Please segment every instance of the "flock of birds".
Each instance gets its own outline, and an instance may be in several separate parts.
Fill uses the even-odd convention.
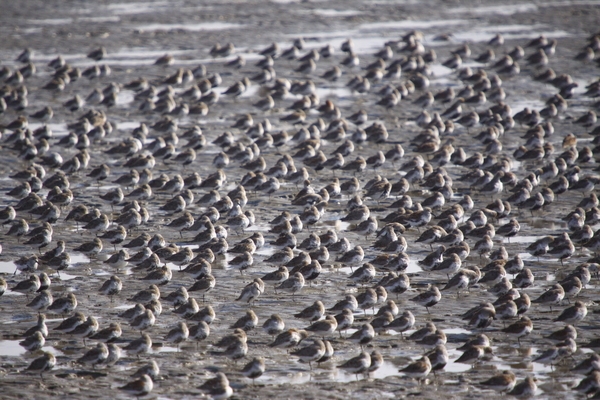
[[[271,348],[285,348],[309,367],[334,360],[336,347],[361,346],[356,356],[334,361],[338,369],[367,377],[392,358],[378,343],[389,338],[413,355],[424,354],[398,371],[421,382],[453,361],[474,365],[494,357],[490,335],[518,347],[529,334],[545,348],[530,361],[553,366],[579,358],[571,371],[581,377],[573,389],[587,395],[600,393],[600,357],[594,352],[582,356],[576,325],[587,317],[589,303],[576,299],[599,271],[600,234],[592,228],[600,222],[596,157],[600,150],[600,127],[596,125],[600,80],[590,82],[583,94],[571,75],[552,71],[558,41],[542,36],[505,50],[503,36],[496,36],[475,56],[468,43],[456,48],[440,63],[433,48],[425,49],[423,33],[412,31],[371,54],[357,54],[350,38],[339,48],[314,46],[299,38],[287,49],[275,43],[258,51],[260,58],[252,67],[231,43],[209,49],[214,60],[193,69],[175,68],[178,60],[167,54],[146,70],[153,78],[138,77],[123,84],[123,72],[103,62],[110,56],[103,47],[86,55],[96,63],[82,71],[59,55],[45,66],[35,63],[34,50],[26,49],[15,60],[22,65],[0,68],[0,120],[3,170],[14,186],[7,189],[0,221],[9,227],[2,233],[3,256],[15,261],[15,275],[0,277],[0,293],[19,292],[27,297],[3,296],[3,308],[38,313],[38,322],[24,333],[20,346],[38,356],[22,372],[44,373],[62,365],[52,351],[42,351],[47,339],[83,339],[82,355],[64,364],[111,368],[125,353],[148,361],[121,390],[138,397],[150,394],[161,370],[150,351],[156,339],[179,346],[210,340],[210,356],[250,360],[239,372],[252,381],[268,373],[272,349],[254,350],[248,332],[262,327]],[[88,307],[86,316],[77,301],[94,294],[73,289],[60,275],[83,268],[113,274],[95,290],[113,300],[126,298],[132,308],[112,311],[103,328],[94,314],[108,311]],[[445,332],[433,322],[438,302],[451,303],[455,320],[472,333],[458,360],[450,360]],[[554,91],[542,109],[511,110],[503,81],[514,82],[533,79],[541,90]],[[506,370],[475,386],[522,397],[535,395],[536,375]],[[527,245],[528,259],[514,241],[524,223],[533,226],[553,213],[566,211],[557,232]],[[231,303],[227,290],[240,293],[236,300],[249,308],[224,336],[209,340],[220,306]],[[229,398],[234,392],[224,372],[198,387],[212,398]],[[543,339],[534,329],[530,308],[556,312],[549,317],[556,330]],[[575,59],[593,68],[595,52],[600,51],[600,34],[595,34]],[[431,67],[439,63],[450,70],[452,84],[436,85]],[[534,280],[560,268],[562,279],[540,285]],[[68,125],[68,134],[55,137],[49,123],[57,120]],[[90,265],[72,264],[73,252],[89,256]],[[588,110],[572,118],[567,111],[573,103]],[[119,129],[118,119],[140,123],[133,129]],[[49,330],[45,314],[64,318]],[[28,98],[48,105],[32,112]],[[170,328],[160,339],[153,331],[161,324]],[[256,309],[275,313],[260,322]],[[405,271],[417,260],[419,273]],[[255,273],[266,265],[274,267],[267,274]],[[222,90],[225,79],[240,77]],[[575,266],[570,260],[593,257]],[[600,341],[594,339],[587,347],[600,348]],[[86,96],[87,81],[96,87]],[[237,109],[253,111],[231,117]]]

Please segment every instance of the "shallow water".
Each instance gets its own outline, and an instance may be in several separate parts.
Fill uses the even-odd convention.
[[[563,134],[573,131],[585,146],[591,140],[582,129],[564,116],[577,117],[589,108],[590,100],[582,97],[585,85],[595,79],[595,66],[572,63],[573,54],[584,42],[591,16],[581,10],[596,2],[516,2],[500,5],[487,0],[450,6],[437,0],[426,4],[415,0],[335,3],[278,0],[266,3],[234,2],[196,5],[183,2],[154,2],[90,4],[66,9],[47,5],[17,26],[3,19],[6,39],[0,48],[4,66],[21,67],[14,59],[26,43],[36,48],[37,76],[27,81],[30,103],[26,113],[50,103],[57,114],[49,124],[56,139],[68,133],[67,125],[84,113],[63,113],[61,104],[76,93],[82,96],[111,82],[126,83],[143,75],[162,90],[161,81],[178,67],[191,68],[204,63],[209,73],[220,72],[224,82],[214,90],[222,94],[233,82],[255,74],[259,52],[274,41],[286,50],[295,38],[303,36],[307,44],[302,54],[330,43],[337,52],[330,58],[321,58],[313,75],[295,74],[298,62],[275,58],[278,77],[314,80],[321,103],[332,99],[346,117],[364,107],[370,114],[365,127],[376,121],[386,124],[391,142],[403,144],[407,159],[415,154],[409,142],[421,129],[410,119],[417,110],[412,101],[421,93],[415,92],[390,111],[375,106],[377,89],[389,82],[372,83],[371,93],[358,95],[344,86],[352,76],[365,74],[364,68],[383,45],[413,30],[423,31],[425,48],[434,48],[439,60],[431,65],[431,92],[451,87],[458,91],[466,84],[457,79],[456,72],[441,65],[450,52],[466,41],[477,55],[497,32],[503,34],[507,44],[495,50],[497,56],[542,34],[559,40],[559,48],[550,65],[558,73],[570,72],[579,86],[566,114],[553,121],[557,130],[549,140],[560,154]],[[529,313],[536,328],[519,349],[515,340],[497,331],[503,326],[498,320],[484,332],[492,338],[495,357],[472,366],[453,362],[463,353],[455,349],[477,332],[468,330],[457,314],[483,301],[494,301],[482,285],[457,298],[451,293],[429,311],[409,301],[428,283],[444,284],[445,277],[423,272],[418,265],[430,248],[415,241],[419,233],[413,229],[405,233],[410,260],[407,271],[415,288],[399,296],[390,296],[401,310],[411,310],[417,318],[416,328],[431,320],[447,333],[450,360],[444,371],[422,386],[397,371],[428,350],[401,339],[396,331],[376,336],[371,345],[383,353],[386,361],[369,379],[340,371],[336,366],[356,355],[358,348],[336,334],[330,338],[336,351],[333,360],[311,370],[284,350],[271,350],[265,346],[272,340],[259,329],[249,333],[249,358],[265,356],[268,368],[255,387],[238,373],[245,360],[233,364],[224,357],[206,354],[206,348],[230,332],[230,326],[250,308],[258,314],[260,324],[275,311],[284,317],[287,328],[306,328],[310,323],[290,317],[319,298],[329,308],[345,294],[362,292],[364,287],[349,285],[350,267],[332,268],[339,254],[333,254],[317,281],[295,295],[273,293],[271,284],[254,305],[233,302],[244,285],[276,268],[261,261],[276,251],[267,245],[257,252],[254,264],[243,276],[227,267],[234,255],[220,256],[212,267],[218,286],[205,297],[218,313],[209,337],[197,352],[193,343],[184,343],[179,353],[174,345],[159,346],[139,359],[127,355],[101,379],[83,379],[77,382],[83,390],[112,390],[124,384],[129,373],[153,357],[159,362],[165,379],[156,382],[153,393],[160,398],[180,398],[188,385],[192,394],[217,369],[226,372],[238,397],[335,397],[352,398],[481,396],[477,383],[504,369],[513,369],[520,379],[534,373],[546,386],[561,378],[577,381],[563,365],[553,372],[551,367],[531,361],[547,344],[539,339],[554,327],[547,306],[532,305]],[[148,285],[138,280],[148,271],[113,270],[102,263],[115,251],[110,244],[96,260],[72,252],[72,265],[52,281],[55,296],[72,291],[78,295],[78,310],[98,318],[102,329],[116,319],[116,314],[134,305],[125,300]],[[179,119],[180,132],[198,123],[209,142],[186,171],[175,163],[158,160],[154,173],[187,175],[194,169],[204,177],[215,170],[209,161],[222,149],[210,142],[229,128],[238,139],[244,134],[230,126],[241,114],[252,113],[257,122],[267,118],[273,123],[273,133],[285,128],[292,135],[299,127],[278,121],[300,95],[292,95],[264,115],[250,105],[267,92],[255,83],[236,100],[223,96],[206,117],[188,116]],[[545,235],[556,235],[568,229],[558,217],[570,211],[576,198],[566,195],[557,200],[550,209],[533,215],[515,210],[523,230],[515,238],[495,238],[494,247],[505,246],[511,257],[518,253],[537,278],[534,287],[525,290],[533,299],[592,254],[581,249],[562,267],[554,257],[532,257],[524,247]],[[142,122],[150,125],[165,115],[139,113],[133,91],[122,89],[115,107],[91,106],[105,111],[118,128],[92,151],[91,167],[107,161],[114,173],[99,189],[100,194],[115,188],[114,179],[126,171],[121,157],[107,159],[104,146],[117,144]],[[53,73],[43,65],[61,53],[71,65],[84,69],[96,63],[85,55],[102,44],[108,48],[108,56],[100,62],[112,66],[112,75],[91,81],[83,78],[58,94],[37,90]],[[230,230],[229,246],[256,231],[264,233],[267,242],[275,238],[267,222],[283,210],[300,214],[302,207],[289,207],[289,199],[298,191],[296,185],[283,182],[282,190],[269,199],[252,193],[247,207],[257,214],[257,223],[241,235]],[[513,114],[527,107],[540,110],[557,89],[528,79],[535,72],[523,59],[521,76],[502,79]],[[26,393],[38,398],[48,395],[33,384],[23,387],[22,377],[9,367],[31,361],[11,335],[0,344],[8,374],[3,386],[7,396]],[[365,262],[378,254],[361,235],[349,232],[350,225],[339,221],[347,197],[329,202],[328,212],[312,231],[319,233],[331,228],[365,250]],[[3,334],[15,334],[33,326],[36,315],[24,307],[24,297],[9,290],[0,300],[6,315]],[[324,82],[320,75],[345,57],[338,47],[350,36],[361,59],[360,68],[343,68],[343,77],[335,83]],[[168,199],[162,194],[145,203],[153,217],[143,231],[162,234],[170,241],[187,246],[178,232],[161,226],[173,218],[155,210]],[[90,203],[115,217],[110,206],[97,200],[98,188],[86,186],[84,171],[69,179],[78,201]],[[6,238],[0,269],[11,287],[27,274],[13,277],[16,240]],[[60,220],[56,225],[56,238],[67,239],[69,250],[94,236]],[[179,320],[167,303],[155,326],[148,330],[155,342],[161,342],[168,329]],[[113,304],[96,290],[113,273],[123,278],[124,288]],[[467,170],[456,165],[445,165],[455,184],[457,195],[447,203],[456,202],[463,193],[471,193],[479,208],[485,200],[455,179]],[[76,346],[67,345],[65,354],[48,345],[44,349],[61,355],[56,369],[66,368],[84,352],[79,338]],[[159,289],[164,296],[179,286],[191,287],[194,280],[173,264],[167,264],[175,273],[172,281]],[[464,127],[457,126],[453,136],[469,155],[482,150]],[[508,155],[521,143],[525,127],[518,126],[500,138]],[[236,44],[236,54],[213,60],[207,52],[215,42]],[[246,170],[233,161],[227,169],[228,180],[219,193],[233,189]],[[376,174],[398,179],[398,163],[357,175],[363,184]],[[362,143],[347,160],[388,150],[389,144]],[[278,149],[261,150],[269,166],[295,144],[290,143]],[[355,326],[343,334],[345,338],[370,319],[373,310],[355,312]],[[0,162],[1,172],[16,170],[15,155],[9,148]],[[581,344],[591,338],[594,312],[589,312],[588,323],[578,327]],[[309,168],[316,189],[331,182],[332,172],[317,173]],[[225,68],[222,63],[243,55],[249,63],[240,70]],[[152,64],[167,52],[176,58],[173,66],[162,68]],[[538,165],[515,162],[512,169],[520,178]],[[47,378],[54,387],[63,387],[72,381],[49,373]],[[473,252],[466,263],[484,266],[490,261]],[[140,336],[123,320],[124,342]],[[392,198],[380,203],[372,214],[382,219]],[[416,203],[430,194],[413,186],[410,193]],[[593,282],[579,297],[591,302],[596,294]],[[556,390],[556,397],[570,397],[569,384]],[[0,116],[1,125],[17,116],[12,109]],[[63,320],[55,315],[47,321],[51,330]],[[67,159],[78,153],[75,149],[59,149]],[[337,143],[322,143],[322,149],[327,155]],[[193,204],[187,208],[196,216],[205,211]],[[441,112],[447,105],[435,104],[428,112]],[[463,65],[481,69],[482,65],[466,59]],[[313,122],[320,114],[312,109],[306,121]],[[2,191],[14,183],[1,176]],[[57,334],[58,349],[68,337]],[[162,134],[151,129],[148,142]],[[308,234],[307,229],[297,235],[299,244]],[[181,374],[183,369],[193,365],[193,374]],[[30,119],[31,130],[43,125]],[[537,393],[551,396],[545,385]],[[410,78],[407,72],[393,85]],[[394,59],[407,55],[395,50]],[[186,88],[175,87],[176,97]],[[437,40],[446,32],[450,40]],[[351,174],[339,173],[343,182]],[[197,199],[206,189],[196,189]],[[582,175],[592,173],[589,164]],[[189,293],[200,302],[199,293]],[[467,238],[471,246],[478,238]],[[378,271],[376,282],[386,271]],[[277,22],[270,16],[277,10]],[[507,221],[493,221],[497,227]],[[177,150],[187,143],[181,139]],[[583,352],[574,356],[580,362]]]

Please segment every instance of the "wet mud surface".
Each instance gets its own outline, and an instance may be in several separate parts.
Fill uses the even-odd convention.
[[[120,186],[113,181],[130,172],[125,156],[105,152],[125,139],[142,123],[150,126],[164,117],[158,112],[141,110],[134,91],[121,88],[112,107],[90,103],[71,113],[63,104],[77,94],[85,99],[96,88],[101,90],[113,82],[123,85],[143,76],[161,91],[165,79],[181,68],[207,67],[207,78],[219,72],[223,82],[212,90],[222,94],[206,115],[173,116],[178,123],[176,153],[182,152],[190,141],[179,136],[196,125],[207,141],[190,166],[157,158],[152,174],[187,177],[195,171],[204,180],[216,170],[212,160],[223,150],[212,141],[229,130],[238,142],[251,145],[245,129],[231,128],[239,118],[250,112],[255,125],[269,119],[273,135],[284,130],[291,136],[321,118],[328,124],[334,119],[314,109],[306,110],[306,120],[299,125],[280,120],[303,95],[291,94],[266,112],[252,106],[267,94],[273,83],[254,83],[237,99],[223,94],[234,83],[261,72],[259,52],[275,42],[285,51],[301,36],[306,43],[301,55],[331,43],[336,52],[330,57],[320,57],[312,73],[297,72],[301,61],[275,58],[277,77],[297,81],[313,80],[321,105],[330,99],[346,119],[363,108],[369,115],[362,129],[376,122],[383,124],[390,135],[384,143],[356,142],[353,152],[345,157],[346,165],[359,156],[367,158],[401,144],[405,151],[403,159],[359,172],[315,168],[295,156],[296,169],[306,166],[316,192],[338,179],[342,183],[356,176],[362,187],[378,175],[396,184],[406,173],[399,167],[419,154],[413,142],[424,131],[415,120],[423,108],[413,102],[428,90],[434,94],[451,87],[458,93],[465,85],[456,72],[441,64],[466,42],[473,55],[462,64],[495,76],[498,70],[474,60],[496,34],[503,34],[505,44],[494,48],[497,60],[516,46],[524,47],[526,57],[537,50],[525,46],[541,34],[558,44],[546,67],[534,66],[521,59],[519,75],[500,75],[512,117],[525,108],[541,110],[559,88],[533,79],[550,66],[557,74],[569,74],[577,84],[565,110],[550,120],[555,132],[544,138],[555,150],[537,161],[516,161],[513,153],[529,139],[522,138],[530,127],[517,122],[496,139],[503,147],[492,156],[511,159],[510,170],[519,180],[562,155],[565,136],[573,133],[580,155],[584,147],[594,148],[593,124],[587,127],[575,121],[590,110],[599,110],[595,99],[585,95],[586,86],[598,79],[598,64],[574,59],[597,28],[600,9],[594,1],[499,4],[491,1],[463,2],[431,1],[255,2],[65,2],[59,6],[33,1],[6,3],[0,15],[0,65],[14,70],[24,65],[14,61],[26,46],[35,50],[36,75],[26,79],[28,106],[20,111],[9,108],[0,115],[0,125],[6,126],[20,115],[29,115],[49,104],[52,108],[50,148],[68,161],[80,151],[57,144],[70,130],[66,127],[91,109],[104,111],[114,130],[88,148],[89,167],[68,175],[73,199],[53,225],[53,242],[41,251],[53,248],[58,240],[64,240],[72,261],[59,275],[42,265],[38,269],[51,275],[51,291],[55,299],[70,293],[77,295],[77,311],[97,318],[101,329],[119,321],[124,331],[115,344],[124,347],[141,334],[117,315],[136,304],[126,300],[149,285],[141,279],[150,272],[131,266],[115,269],[102,261],[143,232],[161,234],[167,242],[196,249],[193,233],[165,227],[182,213],[171,214],[159,209],[174,195],[158,191],[151,199],[140,202],[151,214],[148,222],[130,231],[126,240],[115,247],[106,241],[100,256],[90,258],[72,250],[96,236],[64,218],[77,204],[96,208],[114,220],[121,211],[98,197]],[[56,355],[56,366],[43,377],[23,370],[42,352],[26,352],[18,343],[25,331],[36,324],[37,313],[25,305],[34,297],[10,290],[29,273],[14,273],[17,258],[37,254],[38,249],[8,235],[9,223],[0,230],[0,271],[9,288],[0,299],[0,379],[3,398],[127,398],[118,388],[126,384],[137,369],[154,359],[161,368],[149,398],[198,398],[206,395],[199,387],[219,370],[228,376],[235,398],[460,398],[501,397],[479,383],[508,369],[521,381],[528,376],[537,378],[537,395],[544,398],[584,397],[573,389],[585,376],[570,370],[594,351],[583,346],[599,336],[597,264],[591,264],[592,278],[576,298],[587,305],[588,315],[576,324],[578,349],[555,366],[532,361],[557,343],[545,337],[566,324],[554,321],[575,299],[555,305],[532,304],[526,314],[533,322],[533,332],[519,341],[501,330],[518,319],[495,320],[485,329],[470,328],[460,315],[477,304],[496,301],[487,284],[476,284],[468,291],[442,290],[442,301],[428,309],[410,300],[432,284],[442,289],[448,281],[445,273],[424,272],[418,262],[430,254],[430,245],[416,241],[424,230],[438,222],[434,217],[426,227],[411,228],[401,235],[407,241],[409,290],[399,295],[387,294],[401,312],[412,311],[417,323],[404,337],[432,321],[445,334],[449,360],[445,368],[421,383],[399,371],[433,348],[410,341],[391,329],[380,334],[364,347],[368,354],[377,349],[383,356],[383,365],[368,376],[352,374],[336,367],[360,353],[360,346],[347,340],[382,307],[355,311],[352,329],[325,335],[335,351],[332,359],[317,366],[301,363],[285,349],[268,347],[273,339],[260,328],[274,312],[284,319],[286,328],[306,329],[311,323],[293,316],[320,299],[327,309],[350,294],[358,296],[389,273],[378,265],[376,276],[364,285],[348,278],[359,266],[381,255],[396,255],[373,247],[376,238],[351,231],[355,225],[340,220],[347,215],[348,194],[330,198],[320,221],[296,234],[298,245],[313,232],[320,236],[330,229],[364,251],[364,260],[353,265],[334,261],[343,254],[332,252],[319,277],[294,295],[273,289],[272,282],[252,305],[235,300],[246,285],[279,267],[263,261],[281,251],[269,244],[278,238],[269,222],[285,211],[299,216],[306,208],[291,201],[303,186],[281,179],[281,187],[271,195],[246,188],[248,200],[243,210],[252,210],[257,220],[243,232],[229,226],[226,212],[216,224],[227,228],[229,248],[258,231],[267,243],[253,254],[253,265],[242,274],[230,264],[236,254],[218,255],[211,264],[217,287],[206,295],[190,292],[202,308],[210,304],[216,312],[209,337],[198,344],[188,340],[177,347],[164,337],[182,319],[165,300],[162,312],[148,332],[154,344],[151,351],[138,357],[124,352],[117,364],[94,368],[75,362],[96,344],[53,330],[62,320],[60,315],[47,313],[50,332],[43,349]],[[533,300],[594,256],[593,250],[576,243],[572,255],[563,261],[552,255],[532,256],[525,248],[543,236],[575,235],[564,219],[585,196],[569,190],[541,210],[532,211],[512,205],[511,215],[489,221],[497,230],[515,217],[521,226],[517,235],[509,239],[495,234],[493,251],[504,246],[510,260],[518,254],[535,277],[534,285],[520,290]],[[430,65],[429,88],[414,91],[390,109],[377,105],[385,85],[397,86],[415,77],[414,73],[404,71],[401,77],[373,80],[366,94],[349,89],[346,84],[355,76],[363,76],[386,42],[399,40],[413,30],[422,33],[421,44],[438,55]],[[486,194],[459,179],[471,169],[449,162],[443,166],[452,180],[453,196],[433,212],[437,215],[470,194],[475,207],[457,222],[462,226],[474,211],[512,195],[507,184],[502,194]],[[6,194],[20,182],[8,177],[30,165],[7,140],[13,132],[4,129],[0,152],[0,189],[3,207],[16,205],[18,200]],[[250,308],[258,315],[258,327],[248,333],[246,357],[233,363],[215,345]],[[60,54],[73,67],[110,66],[111,74],[91,80],[81,76],[62,91],[43,90],[55,72],[46,65]],[[468,128],[456,122],[454,132],[438,135],[442,146],[451,138],[454,149],[462,148],[468,157],[478,152],[489,155],[488,143],[473,138],[486,128],[481,124]],[[455,362],[463,352],[456,349],[481,332],[492,340],[493,355],[472,365]],[[361,197],[382,229],[398,195],[378,199],[363,189]],[[248,171],[233,159],[223,170],[228,179],[218,190],[222,197],[235,188]],[[291,140],[282,146],[260,148],[268,170],[285,154],[295,155],[297,142]],[[159,289],[164,296],[195,281],[174,263],[167,263],[174,277]],[[241,375],[242,367],[256,356],[265,358],[265,373],[254,381]],[[472,251],[461,267],[486,266],[492,260],[473,249],[480,236],[466,236]],[[124,288],[113,301],[97,291],[112,274],[120,277]],[[339,48],[350,37],[361,66],[350,68],[339,65],[346,56]],[[406,193],[416,205],[437,192],[417,183]],[[195,201],[185,209],[198,219],[207,207],[194,203],[211,188],[193,188]],[[103,162],[110,166],[111,175],[99,184],[86,175]],[[236,52],[226,57],[210,57],[212,45],[234,42]],[[597,174],[594,156],[586,162],[577,162],[580,179]],[[322,129],[320,148],[328,158],[343,141],[326,140]],[[173,85],[176,103],[199,103],[181,96],[193,84]],[[165,134],[150,128],[145,148],[137,154],[150,153],[148,145]],[[321,76],[337,64],[343,73],[334,83]],[[96,63],[85,55],[102,45],[108,54]],[[483,105],[463,105],[463,114],[492,107],[490,99]],[[224,65],[242,54],[247,64],[238,70]],[[153,63],[167,53],[174,57],[174,64],[164,67]],[[441,113],[453,103],[434,102],[427,111]],[[16,213],[34,228],[42,222],[25,212]],[[345,138],[349,140],[359,127],[348,121]],[[432,154],[420,153],[435,169],[439,166]],[[532,189],[532,195],[559,178],[554,177]],[[29,128],[35,130],[44,124],[29,117]],[[391,61],[411,54],[394,51]],[[322,335],[311,334],[301,347]],[[599,228],[597,221],[589,224],[593,232]],[[56,172],[46,165],[47,177]],[[37,193],[45,198],[48,187]],[[122,186],[125,195],[134,189]]]

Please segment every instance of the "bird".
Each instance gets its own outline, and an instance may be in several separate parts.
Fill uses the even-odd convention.
[[[113,296],[117,295],[121,292],[122,288],[122,282],[120,278],[116,275],[112,275],[107,281],[105,281],[99,290],[100,294],[106,295],[110,297],[111,303],[113,302]]]
[[[129,382],[125,385],[119,387],[119,390],[123,391],[128,394],[139,398],[148,395],[153,389],[153,382],[151,377],[146,374],[142,374],[139,378],[133,381]]]
[[[76,298],[73,293],[68,293],[67,296],[56,299],[50,306],[48,306],[47,310],[52,313],[64,315],[70,314],[72,312],[76,309],[78,303]]]
[[[144,332],[141,337],[130,342],[122,349],[131,354],[140,355],[138,354],[147,353],[152,347],[152,341],[149,335]]]
[[[586,304],[580,301],[576,301],[573,306],[564,309],[558,317],[554,319],[555,322],[559,322],[574,323],[578,322],[582,320],[586,317],[588,311]]]
[[[165,336],[165,341],[176,344],[179,351],[180,342],[181,343],[187,340],[189,336],[189,331],[188,327],[186,323],[180,320],[175,327],[170,330]]]
[[[520,346],[520,338],[524,336],[528,335],[532,332],[533,328],[533,323],[529,318],[525,316],[521,316],[520,320],[510,325],[502,330],[503,332],[516,336]]]
[[[91,364],[94,369],[96,365],[104,363],[107,359],[109,355],[109,351],[107,345],[101,342],[96,345],[96,347],[89,350],[81,357],[77,361],[78,363],[85,364]]]
[[[364,345],[365,345],[371,342],[375,336],[375,332],[373,327],[368,323],[361,325],[360,329],[353,333],[348,339],[349,340],[360,345],[362,350]]]
[[[325,308],[323,304],[319,299],[310,306],[298,313],[294,314],[294,318],[306,319],[310,321],[316,321],[322,318],[325,313]]]
[[[492,348],[488,346],[471,346],[466,349],[460,357],[453,362],[460,363],[470,364],[475,365],[480,359],[484,358],[486,354],[493,354]]]
[[[247,310],[245,315],[236,321],[230,328],[233,329],[241,329],[247,332],[253,329],[257,326],[259,322],[258,317],[253,310]]]
[[[497,391],[501,393],[507,393],[511,391],[515,387],[516,383],[516,378],[515,374],[511,371],[506,370],[499,374],[479,383],[483,386]]]
[[[554,284],[551,288],[547,290],[543,293],[537,298],[531,301],[534,303],[543,304],[550,304],[550,309],[552,312],[552,304],[560,304],[565,296],[565,291],[563,287],[559,284]]]
[[[362,351],[359,355],[352,358],[340,365],[337,367],[351,373],[355,374],[358,381],[358,374],[364,373],[368,371],[371,365],[371,357],[369,353]]]
[[[295,294],[301,290],[304,286],[305,282],[304,276],[299,272],[298,271],[275,287],[276,289],[281,290],[292,293],[292,298],[294,299]]]
[[[26,369],[26,371],[39,372],[42,380],[43,380],[43,373],[52,369],[53,369],[56,364],[56,358],[52,353],[48,352],[44,352],[42,356],[33,360]]]
[[[269,344],[270,347],[290,348],[298,345],[304,340],[308,337],[308,333],[304,330],[300,330],[292,328],[281,333],[276,337],[274,341]]]
[[[265,370],[265,361],[263,357],[254,357],[250,362],[245,365],[241,371],[242,375],[248,378],[253,380],[253,383],[257,377],[258,378],[264,374]]]
[[[324,320],[318,321],[315,322],[305,329],[307,332],[311,332],[322,335],[324,339],[327,334],[331,334],[335,332],[338,326],[337,321],[334,316],[326,315]]]
[[[45,338],[41,331],[35,331],[32,335],[28,336],[23,340],[19,342],[19,345],[26,349],[26,350],[31,352],[36,351],[40,349],[44,346],[45,342]]]
[[[245,302],[250,303],[256,300],[262,293],[259,282],[254,281],[243,288],[243,289],[236,301],[241,301]]]
[[[537,389],[536,378],[528,376],[522,381],[516,384],[512,390],[508,392],[508,394],[517,397],[529,398],[535,395]]]
[[[217,372],[215,378],[210,379],[208,380],[200,386],[200,390],[207,394],[212,398],[217,399],[227,399],[233,395],[233,391],[225,374],[221,372]]]
[[[412,298],[410,300],[425,307],[429,314],[429,308],[437,304],[441,299],[441,293],[436,286],[429,285],[427,291],[420,294]]]
[[[117,322],[112,322],[108,327],[97,332],[89,337],[93,340],[96,340],[108,343],[117,339],[121,337],[122,331],[120,324]]]
[[[403,373],[408,376],[419,380],[424,379],[431,371],[432,367],[429,357],[425,356],[420,359],[399,370],[399,372]]]
[[[189,327],[189,332],[188,339],[196,341],[196,348],[198,348],[199,342],[205,340],[210,334],[210,329],[208,324],[204,321],[199,321],[197,324]]]
[[[309,362],[309,367],[312,371],[312,362],[320,359],[325,354],[326,348],[324,341],[319,339],[315,339],[312,344],[299,349],[290,353],[291,355],[296,356],[303,362]]]

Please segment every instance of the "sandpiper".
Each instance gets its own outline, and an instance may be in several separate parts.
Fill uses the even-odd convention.
[[[126,346],[122,349],[131,354],[136,354],[139,358],[139,354],[146,353],[151,349],[152,345],[152,341],[149,335],[144,332],[141,337],[132,341]]]
[[[160,299],[160,292],[159,288],[155,285],[151,284],[148,288],[140,291],[127,300],[134,302],[146,303],[151,301]]]
[[[280,284],[276,286],[276,289],[286,291],[292,293],[292,297],[294,298],[295,293],[299,291],[304,287],[305,281],[304,276],[300,272],[296,272],[291,276]]]
[[[189,330],[185,322],[179,321],[177,326],[170,330],[165,337],[166,342],[175,343],[177,346],[178,351],[179,349],[179,344],[187,340],[189,336]]]
[[[529,318],[525,316],[522,316],[519,321],[516,322],[503,329],[502,331],[511,335],[515,335],[517,338],[520,346],[520,338],[524,336],[528,335],[532,332],[533,328],[533,324]]]
[[[243,301],[249,303],[256,300],[262,293],[260,288],[260,284],[256,282],[252,282],[242,289],[240,296],[235,301]]]
[[[44,346],[45,342],[45,338],[40,331],[35,331],[32,335],[27,337],[18,344],[27,350],[32,352],[40,349]]]
[[[33,300],[26,305],[26,306],[38,311],[38,313],[43,310],[48,308],[53,302],[53,297],[50,290],[42,290]]]
[[[39,372],[42,379],[43,379],[43,372],[53,369],[56,363],[56,358],[52,353],[48,352],[44,352],[44,353],[41,357],[37,358],[30,363],[26,370],[26,371]]]
[[[536,299],[532,300],[533,303],[546,304],[550,304],[550,309],[552,312],[552,304],[560,304],[565,296],[565,291],[563,287],[559,284],[554,284],[551,288],[546,291]]]
[[[325,312],[325,308],[322,302],[318,300],[313,304],[303,310],[299,313],[294,314],[294,317],[302,319],[306,319],[310,321],[316,321],[322,318]]]
[[[253,381],[261,376],[265,371],[265,363],[264,358],[260,357],[255,357],[247,364],[244,367],[241,371],[242,374],[248,378],[252,379]]]
[[[293,328],[279,334],[272,343],[269,344],[270,347],[275,347],[290,348],[296,346],[309,336],[306,331]]]
[[[44,314],[39,314],[38,317],[36,325],[28,329],[22,336],[27,337],[33,335],[34,333],[39,331],[45,339],[48,335],[48,329],[46,323],[46,315]]]
[[[101,341],[107,343],[115,340],[121,337],[122,331],[120,324],[117,322],[112,322],[108,327],[97,332],[90,337],[90,339],[95,340]]]
[[[187,301],[178,307],[173,310],[174,313],[182,316],[182,317],[187,319],[192,317],[198,313],[200,309],[197,302],[193,297],[189,297]]]
[[[122,288],[122,281],[118,276],[114,275],[109,278],[109,280],[105,281],[99,290],[100,293],[109,296],[111,303],[113,300],[113,296],[117,295],[121,292]]]
[[[510,392],[515,386],[516,382],[516,377],[512,371],[504,371],[500,374],[486,380],[480,383],[485,387],[504,393]]]
[[[338,366],[338,368],[345,370],[356,375],[358,380],[358,374],[368,372],[372,362],[371,357],[369,353],[362,351],[358,356],[354,357],[349,360]]]
[[[54,329],[65,333],[69,333],[73,331],[76,327],[82,324],[87,320],[84,314],[80,312],[76,312],[73,316],[66,319],[62,321],[60,325]]]
[[[210,379],[200,386],[200,390],[206,393],[210,396],[215,399],[227,399],[233,395],[233,391],[225,374],[221,372],[218,372],[215,378]]]
[[[291,355],[298,356],[302,362],[308,362],[311,370],[312,370],[312,362],[318,360],[323,357],[326,351],[326,347],[324,341],[318,339],[314,339],[312,344],[311,344],[293,352],[291,352]]]
[[[313,324],[306,328],[306,331],[311,332],[322,335],[323,339],[327,334],[331,334],[335,332],[338,326],[337,321],[335,317],[330,315],[326,315],[324,320],[314,322]]]
[[[130,395],[138,397],[142,397],[148,395],[152,391],[153,387],[153,382],[151,377],[145,374],[143,374],[137,379],[126,384],[118,388]]]
[[[193,292],[197,291],[202,292],[203,296],[203,303],[205,300],[205,295],[209,292],[214,288],[216,284],[216,280],[214,276],[209,272],[209,273],[204,274],[196,280],[196,282],[185,292]]]
[[[63,318],[67,314],[71,314],[77,306],[77,299],[73,293],[68,293],[67,296],[57,299],[46,309],[50,312],[63,315]]]
[[[560,322],[573,323],[579,322],[585,318],[588,312],[586,304],[580,301],[576,301],[573,306],[566,308],[554,321]]]
[[[366,345],[372,341],[375,336],[375,332],[373,327],[368,323],[362,325],[359,330],[353,333],[348,339],[349,340],[360,345],[362,350],[364,345]]]
[[[196,325],[189,327],[189,334],[188,338],[192,340],[196,341],[196,348],[198,348],[199,342],[206,339],[210,334],[210,329],[208,325],[205,321],[199,321]]]
[[[420,359],[410,364],[406,367],[398,371],[412,378],[420,380],[424,378],[431,372],[432,367],[429,357],[425,356]]]
[[[78,363],[85,364],[91,364],[94,369],[96,365],[104,363],[107,360],[109,353],[108,347],[103,343],[98,343],[96,347],[88,351],[81,357],[77,361]]]
[[[441,299],[441,294],[439,290],[436,286],[429,285],[427,291],[422,293],[414,297],[410,300],[424,306],[429,314],[429,308],[437,304]]]
[[[245,315],[236,321],[231,327],[233,329],[241,329],[247,332],[255,328],[258,324],[258,318],[256,314],[252,310],[248,310]]]

